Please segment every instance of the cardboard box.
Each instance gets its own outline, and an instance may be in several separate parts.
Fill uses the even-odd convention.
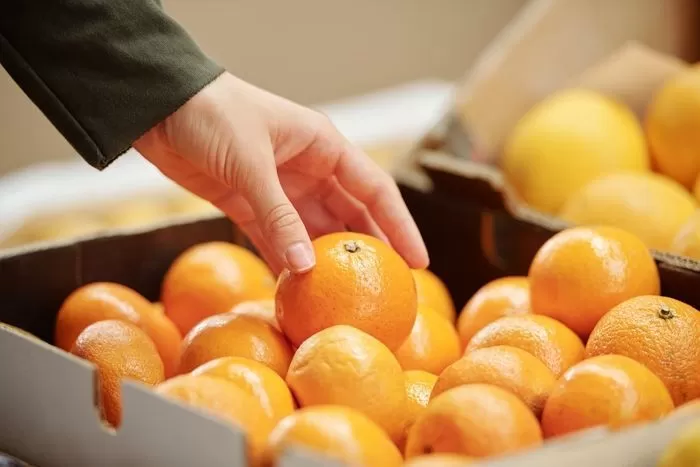
[[[188,247],[201,242],[219,240],[248,245],[227,219],[213,217],[196,221],[165,225],[149,230],[137,230],[71,243],[16,250],[0,257],[0,294],[3,298],[0,320],[28,331],[42,340],[0,329],[0,452],[6,452],[38,467],[55,467],[143,465],[169,467],[201,465],[212,466],[245,466],[244,439],[234,427],[186,406],[163,399],[136,382],[123,383],[123,423],[117,432],[101,424],[95,404],[96,374],[92,365],[50,345],[56,313],[64,299],[78,286],[95,281],[113,281],[128,285],[154,301],[159,295],[161,279],[174,258]],[[603,429],[596,429],[548,443],[542,449],[481,463],[485,466],[504,467],[554,466],[588,467],[597,461],[599,465],[652,466],[661,451],[686,419],[668,419],[615,434]],[[428,193],[404,187],[404,195],[423,228],[425,220],[441,219],[449,207]],[[338,464],[308,451],[291,451],[281,464],[285,467],[330,467]],[[473,290],[483,283],[483,274],[463,270],[461,286]],[[443,239],[443,248],[433,248],[433,258],[454,261],[453,250]]]
[[[533,0],[483,53],[458,87],[453,108],[409,156],[403,177],[417,187],[434,191],[434,196],[446,199],[452,206],[451,222],[469,222],[471,231],[479,231],[482,257],[477,262],[503,274],[525,274],[534,255],[541,245],[556,232],[567,226],[562,220],[538,212],[518,202],[497,164],[504,140],[520,117],[542,98],[559,89],[576,86],[594,89],[622,100],[641,116],[653,92],[669,77],[700,57],[697,35],[692,28],[700,24],[700,3],[684,0],[658,2],[654,0],[623,0],[618,2],[562,0]],[[661,272],[663,294],[680,299],[696,307],[700,306],[700,288],[696,286],[700,276],[700,262],[664,252],[653,252]],[[444,265],[440,272],[450,284],[460,273],[455,265]]]
[[[31,332],[46,343],[0,329],[0,449],[40,467],[151,465],[155,466],[244,465],[243,438],[233,427],[174,402],[164,400],[138,384],[127,383],[123,385],[124,424],[116,433],[102,427],[95,406],[95,372],[92,366],[50,346],[56,312],[67,295],[82,284],[95,281],[115,281],[133,288],[153,300],[158,297],[163,274],[176,256],[192,244],[220,239],[246,245],[245,239],[223,218],[210,218],[196,221],[165,224],[144,230],[127,230],[78,242],[37,246],[0,255],[0,320]],[[432,256],[431,268],[446,281],[458,307],[481,285],[499,275],[522,273],[535,249],[561,225],[525,208],[510,206],[500,172],[483,162],[489,153],[472,158],[468,138],[451,115],[423,140],[421,150],[407,156],[407,167],[398,174],[405,198],[420,227]],[[527,467],[652,466],[687,417],[675,417],[614,433],[601,428],[552,442],[538,450],[480,463],[489,467]],[[537,24],[561,24],[550,16],[567,4],[574,9],[567,19],[583,21],[581,8],[609,8],[627,18],[627,27],[639,20],[645,35],[658,16],[658,1],[535,1],[496,45],[501,48],[508,38],[520,35],[525,43]],[[664,292],[698,306],[700,266],[681,258],[659,256]],[[284,459],[283,465],[291,467],[334,465],[331,461],[297,450]],[[510,53],[503,51],[496,58],[484,59],[477,68],[483,77]],[[584,54],[593,64],[620,47],[594,47],[599,53]],[[497,112],[484,114],[484,127],[502,125],[507,119]],[[503,87],[502,103],[527,106],[527,99],[510,101]],[[663,39],[657,43],[675,47],[676,42]],[[499,80],[484,80],[482,85],[496,86]],[[428,176],[414,168],[416,163],[427,169]],[[540,46],[553,43],[550,35],[548,40],[540,39]],[[447,148],[462,148],[446,155]],[[566,32],[570,24],[556,27]],[[625,41],[630,36],[616,30]],[[474,160],[460,160],[455,153]],[[606,16],[596,9],[594,17]]]

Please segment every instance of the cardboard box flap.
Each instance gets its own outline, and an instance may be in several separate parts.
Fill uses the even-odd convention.
[[[207,465],[244,465],[244,438],[233,426],[166,400],[138,383],[128,382],[122,385],[123,411],[123,424],[117,432],[101,424],[96,403],[96,372],[90,364],[35,339],[0,330],[0,353],[3,357],[0,367],[3,376],[13,383],[0,385],[0,399],[14,403],[0,405],[0,448],[37,466],[57,466],[74,467],[78,465],[124,466],[143,463],[147,458],[149,465],[178,466]]]
[[[581,87],[597,91],[625,103],[638,117],[642,122],[645,117],[647,107],[656,91],[660,88],[667,79],[688,67],[687,63],[676,57],[658,52],[636,41],[630,41],[608,57],[588,69],[580,76],[573,79],[566,87]]]
[[[585,439],[579,443],[576,439],[567,445],[546,447],[523,454],[516,459],[511,457],[496,461],[485,463],[484,466],[493,467],[554,467],[627,466],[632,467],[653,467],[657,466],[662,453],[683,426],[691,420],[698,419],[695,414],[672,416],[655,423],[632,427],[620,432],[610,432],[609,436]]]
[[[674,54],[686,59],[695,58],[698,47],[693,32],[696,28],[699,8],[697,2],[690,0],[659,1],[655,0],[618,0],[614,2],[606,0],[533,0],[503,31],[482,54],[465,78],[457,93],[455,106],[458,117],[477,147],[494,158],[499,154],[502,142],[519,118],[537,102],[550,93],[565,86],[584,73],[590,65],[607,57],[628,41],[635,40],[662,53]]]
[[[52,342],[55,315],[65,298],[77,288],[87,283],[99,281],[113,281],[133,288],[152,300],[158,300],[161,280],[169,266],[178,254],[188,247],[206,241],[220,240],[237,243],[246,242],[227,218],[215,217],[205,219],[200,222],[182,221],[159,227],[152,231],[148,228],[124,230],[104,237],[88,238],[76,243],[59,242],[5,251],[0,257],[0,294],[3,298],[3,321],[7,323],[29,331],[47,342]],[[173,229],[176,224],[181,230]]]

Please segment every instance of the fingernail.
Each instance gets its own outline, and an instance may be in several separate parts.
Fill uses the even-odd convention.
[[[303,242],[299,242],[291,245],[286,252],[285,257],[291,271],[298,273],[305,272],[313,268],[315,264],[315,258],[314,253],[308,244]]]

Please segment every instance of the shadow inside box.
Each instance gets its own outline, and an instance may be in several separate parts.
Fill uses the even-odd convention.
[[[498,266],[498,262],[490,263],[489,253],[491,240],[487,234],[489,224],[484,222],[484,210],[477,205],[464,201],[458,201],[437,192],[426,193],[400,184],[402,194],[422,234],[430,255],[430,270],[440,277],[446,284],[453,298],[458,312],[475,292],[482,286],[493,279],[506,275],[507,271]]]

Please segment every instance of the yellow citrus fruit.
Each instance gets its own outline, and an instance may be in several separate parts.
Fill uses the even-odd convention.
[[[678,231],[675,236],[670,247],[670,252],[689,257],[693,259],[700,260],[700,210],[697,210]]]
[[[256,398],[264,410],[275,422],[295,411],[295,403],[291,393],[284,380],[274,370],[263,364],[247,358],[239,357],[222,357],[211,361],[202,365],[190,373],[194,375],[204,375],[222,378],[234,383]]]
[[[301,407],[330,404],[339,404],[354,408],[368,416],[385,429],[394,440],[399,439],[403,432],[406,403],[405,385],[403,372],[396,358],[387,347],[374,337],[353,327],[345,325],[337,325],[325,329],[311,336],[297,349],[288,370],[286,381]]]
[[[457,332],[452,323],[432,309],[425,306],[419,306],[417,315],[411,333],[395,353],[398,360],[404,370],[423,370],[431,373],[438,374],[446,367],[461,357],[461,346]]]
[[[664,251],[669,249],[678,230],[686,223],[697,207],[695,199],[684,187],[668,177],[653,173],[620,172],[611,174],[607,174],[588,183],[568,199],[561,212],[561,217],[575,225],[603,225],[621,228],[639,237],[649,247]]]
[[[417,305],[416,287],[411,270],[403,259],[391,246],[372,236],[349,232],[338,232],[316,238],[313,242],[316,258],[316,266],[309,272],[295,275],[288,270],[283,271],[279,277],[275,298],[277,318],[281,328],[292,344],[297,347],[311,335],[334,325],[349,325],[368,333],[381,341],[392,350],[396,350],[410,333],[415,320]]]
[[[641,295],[654,295],[659,293],[660,283],[658,268],[646,245],[637,237],[624,230],[613,227],[574,227],[557,233],[545,243],[535,255],[529,270],[531,303],[533,313],[557,319],[585,340],[603,315],[613,307],[630,298]]]
[[[121,381],[132,380],[151,386],[161,383],[164,379],[164,367],[155,345],[151,339],[142,329],[131,323],[118,320],[102,320],[87,326],[78,336],[71,350],[73,354],[94,364],[98,371],[100,411],[104,420],[114,427],[118,427],[121,423],[122,412],[121,395]]]
[[[496,279],[481,287],[470,299],[460,313],[457,322],[457,327],[462,346],[466,347],[473,336],[484,327],[498,319],[506,316],[530,313],[530,287],[528,278],[520,276],[510,276]]]
[[[286,374],[293,352],[285,336],[271,325],[265,319],[250,315],[227,312],[209,317],[197,324],[183,339],[180,366],[180,373],[186,373],[209,361],[220,357],[233,356],[248,358],[267,365],[283,378]]]
[[[652,156],[657,170],[673,178],[688,188],[692,188],[693,184],[700,173],[700,69],[690,68],[669,79],[657,93],[648,107],[645,125]]]
[[[673,402],[670,394],[660,379],[641,363],[621,355],[602,355],[582,361],[568,369],[555,385],[545,405],[542,417],[542,427],[545,438],[563,435],[581,430],[598,426],[607,426],[618,428],[639,422],[656,420],[665,416],[673,410]]]
[[[320,405],[301,409],[281,420],[269,436],[265,456],[265,465],[273,465],[289,448],[306,448],[309,452],[342,462],[346,465],[386,467],[398,467],[402,465],[401,454],[386,433],[373,421],[364,414],[352,408],[336,405]]]
[[[275,277],[266,264],[246,248],[226,242],[209,242],[192,246],[177,257],[168,270],[162,283],[161,301],[168,316],[184,335],[202,320],[213,315],[228,312],[236,304],[246,301],[270,298],[274,295],[275,285]]]
[[[433,374],[420,370],[404,371],[407,402],[407,407],[405,419],[406,421],[404,435],[396,444],[403,453],[407,437],[410,429],[417,418],[427,406],[430,399],[433,388],[437,380],[437,376]]]
[[[491,384],[507,390],[515,394],[539,417],[550,392],[556,381],[554,374],[538,358],[526,351],[515,347],[505,346],[494,346],[471,351],[459,360],[446,368],[440,375],[433,390],[431,397],[435,397],[451,388],[466,384]]]
[[[442,315],[453,323],[457,315],[454,303],[446,286],[441,279],[428,269],[414,269],[412,272],[416,287],[418,304],[430,307]]]
[[[697,467],[700,463],[700,420],[694,420],[683,425],[676,436],[666,448],[658,465],[660,467]]]
[[[534,208],[547,213],[556,214],[571,194],[590,181],[603,174],[622,170],[641,171],[649,170],[650,163],[643,131],[634,114],[622,104],[593,91],[581,89],[569,89],[555,93],[534,106],[515,126],[505,144],[502,165],[506,177],[523,200]]]
[[[406,459],[431,453],[448,453],[461,454],[478,458],[512,453],[525,449],[537,447],[542,444],[542,436],[539,424],[533,413],[517,396],[501,388],[486,384],[469,384],[453,388],[441,394],[430,402],[422,414],[418,417],[409,433],[406,449]]]
[[[166,398],[182,403],[220,418],[235,425],[246,435],[247,454],[251,465],[260,465],[267,439],[274,426],[273,422],[253,396],[235,384],[220,378],[202,375],[196,376],[187,374],[174,377],[159,384],[155,389],[156,393]]]

